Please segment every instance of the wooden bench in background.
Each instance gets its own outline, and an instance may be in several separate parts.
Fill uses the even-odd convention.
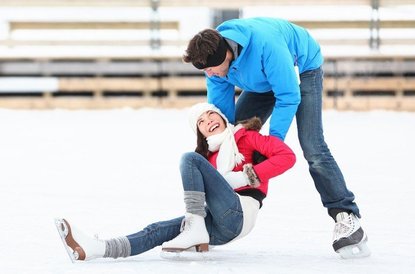
[[[199,71],[177,59],[157,62],[134,60],[106,60],[105,62],[93,60],[78,62],[71,61],[66,64],[64,60],[54,61],[41,61],[36,65],[26,60],[11,60],[0,63],[0,71],[12,77],[25,77],[31,75],[56,79],[58,84],[51,90],[43,90],[35,87],[36,83],[32,83],[34,92],[7,92],[7,89],[0,90],[0,107],[31,108],[51,108],[55,107],[82,108],[133,107],[152,106],[167,107],[182,107],[206,99],[205,78]],[[353,59],[341,58],[327,58],[324,66],[325,74],[323,102],[326,108],[333,108],[345,110],[366,110],[379,108],[383,109],[415,111],[415,57],[409,58],[381,57],[354,57]]]
[[[90,20],[82,21],[75,18],[70,20],[31,20],[22,18],[14,19],[7,23],[7,35],[0,37],[0,45],[12,50],[10,54],[0,56],[0,82],[11,77],[37,78],[47,78],[56,83],[53,87],[40,85],[35,81],[25,90],[10,90],[6,87],[0,88],[0,107],[15,108],[100,108],[123,107],[182,107],[206,99],[205,81],[203,75],[191,66],[181,62],[180,57],[187,42],[180,36],[181,26],[179,20],[161,20],[156,22],[151,20],[121,21],[97,21],[91,16]],[[399,52],[395,55],[378,53],[358,54],[352,51],[354,46],[368,49],[371,37],[350,38],[346,37],[337,39],[322,38],[318,39],[323,48],[330,47],[350,47],[350,51],[345,55],[326,55],[323,102],[326,108],[353,110],[386,109],[415,111],[415,53]],[[86,31],[95,30],[129,30],[147,32],[153,30],[178,33],[176,38],[159,37],[158,46],[175,48],[173,54],[166,54],[162,51],[151,51],[154,41],[150,35],[121,40],[111,39],[81,39],[68,37],[64,39],[47,39],[34,37],[14,39],[13,33],[23,31],[36,32],[68,30]],[[118,1],[81,0],[2,0],[0,7],[18,6],[31,7],[118,7],[122,6],[141,7],[149,7],[151,1],[122,0]],[[274,5],[276,1],[268,0],[246,0],[232,1],[210,0],[171,0],[158,2],[159,7],[201,7],[227,9],[238,9],[243,6]],[[354,21],[342,20],[314,20],[305,18],[290,20],[299,25],[306,27],[312,32],[316,30],[336,30],[340,32],[347,29],[369,30],[373,25],[371,18]],[[381,30],[415,30],[415,17],[411,19],[394,18],[376,22]],[[404,35],[392,38],[379,37],[380,46],[415,46],[415,38]],[[335,1],[337,6],[362,5],[369,6],[374,2],[370,0]],[[413,4],[411,0],[379,0],[379,6],[387,6]],[[305,0],[289,1],[278,1],[278,5],[306,5],[311,2]],[[333,5],[333,1],[319,0],[313,1],[313,5]],[[61,54],[60,47],[77,48],[68,55]],[[137,54],[130,49],[143,48],[143,53]],[[16,50],[34,48],[34,53]],[[105,47],[118,48],[116,54]],[[103,47],[103,51],[94,50]]]

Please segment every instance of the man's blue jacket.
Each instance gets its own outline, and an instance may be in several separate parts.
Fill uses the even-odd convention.
[[[305,29],[281,19],[258,17],[260,18],[236,19],[226,21],[216,28],[224,38],[232,40],[242,47],[240,54],[230,65],[228,74],[224,77],[213,76],[207,78],[207,100],[217,106],[227,117],[231,123],[235,123],[235,85],[246,92],[254,92],[261,93],[273,90],[276,101],[270,121],[270,134],[284,140],[301,99],[299,84],[294,66],[298,65],[299,73],[318,68],[323,64],[323,58],[318,44]]]

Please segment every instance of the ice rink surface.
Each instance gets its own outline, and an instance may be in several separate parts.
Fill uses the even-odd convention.
[[[56,217],[64,217],[86,232],[104,239],[133,233],[153,222],[180,216],[185,212],[178,166],[181,154],[194,149],[195,138],[187,123],[186,110],[142,109],[138,110],[126,109],[99,111],[68,111],[64,110],[22,111],[0,109],[1,136],[0,143],[0,272],[6,274],[87,273],[91,274],[152,273],[413,273],[415,269],[415,207],[413,201],[415,194],[415,113],[378,111],[364,112],[347,112],[325,111],[323,117],[326,140],[346,179],[348,187],[355,195],[363,217],[361,222],[368,235],[372,256],[366,259],[341,260],[331,247],[331,240],[334,223],[328,216],[315,189],[296,137],[295,120],[285,142],[294,149],[298,160],[292,169],[271,181],[268,195],[260,212],[256,226],[250,235],[236,242],[216,248],[201,256],[190,255],[179,260],[166,260],[160,257],[160,247],[140,255],[119,260],[107,259],[71,264],[52,221]]]

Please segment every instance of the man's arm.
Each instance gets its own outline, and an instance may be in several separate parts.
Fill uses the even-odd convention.
[[[264,70],[268,81],[272,87],[276,100],[270,122],[269,134],[284,140],[301,100],[300,90],[297,75],[294,69],[294,62],[290,52],[284,42],[282,41],[277,45],[275,42],[271,43],[264,47]]]

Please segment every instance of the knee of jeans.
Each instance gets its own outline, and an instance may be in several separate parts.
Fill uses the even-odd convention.
[[[304,153],[304,156],[308,163],[309,163],[310,167],[314,167],[315,168],[320,166],[324,164],[325,163],[331,162],[331,161],[333,158],[329,150],[325,151],[321,151],[316,153]]]
[[[182,155],[180,163],[183,164],[187,162],[191,162],[198,158],[198,157],[202,157],[201,155],[195,152],[187,152]]]
[[[330,152],[328,147],[324,141],[325,140],[312,142],[309,140],[300,140],[300,144],[303,151],[304,156],[307,161],[317,161],[317,160],[325,158],[325,155],[330,155]]]

